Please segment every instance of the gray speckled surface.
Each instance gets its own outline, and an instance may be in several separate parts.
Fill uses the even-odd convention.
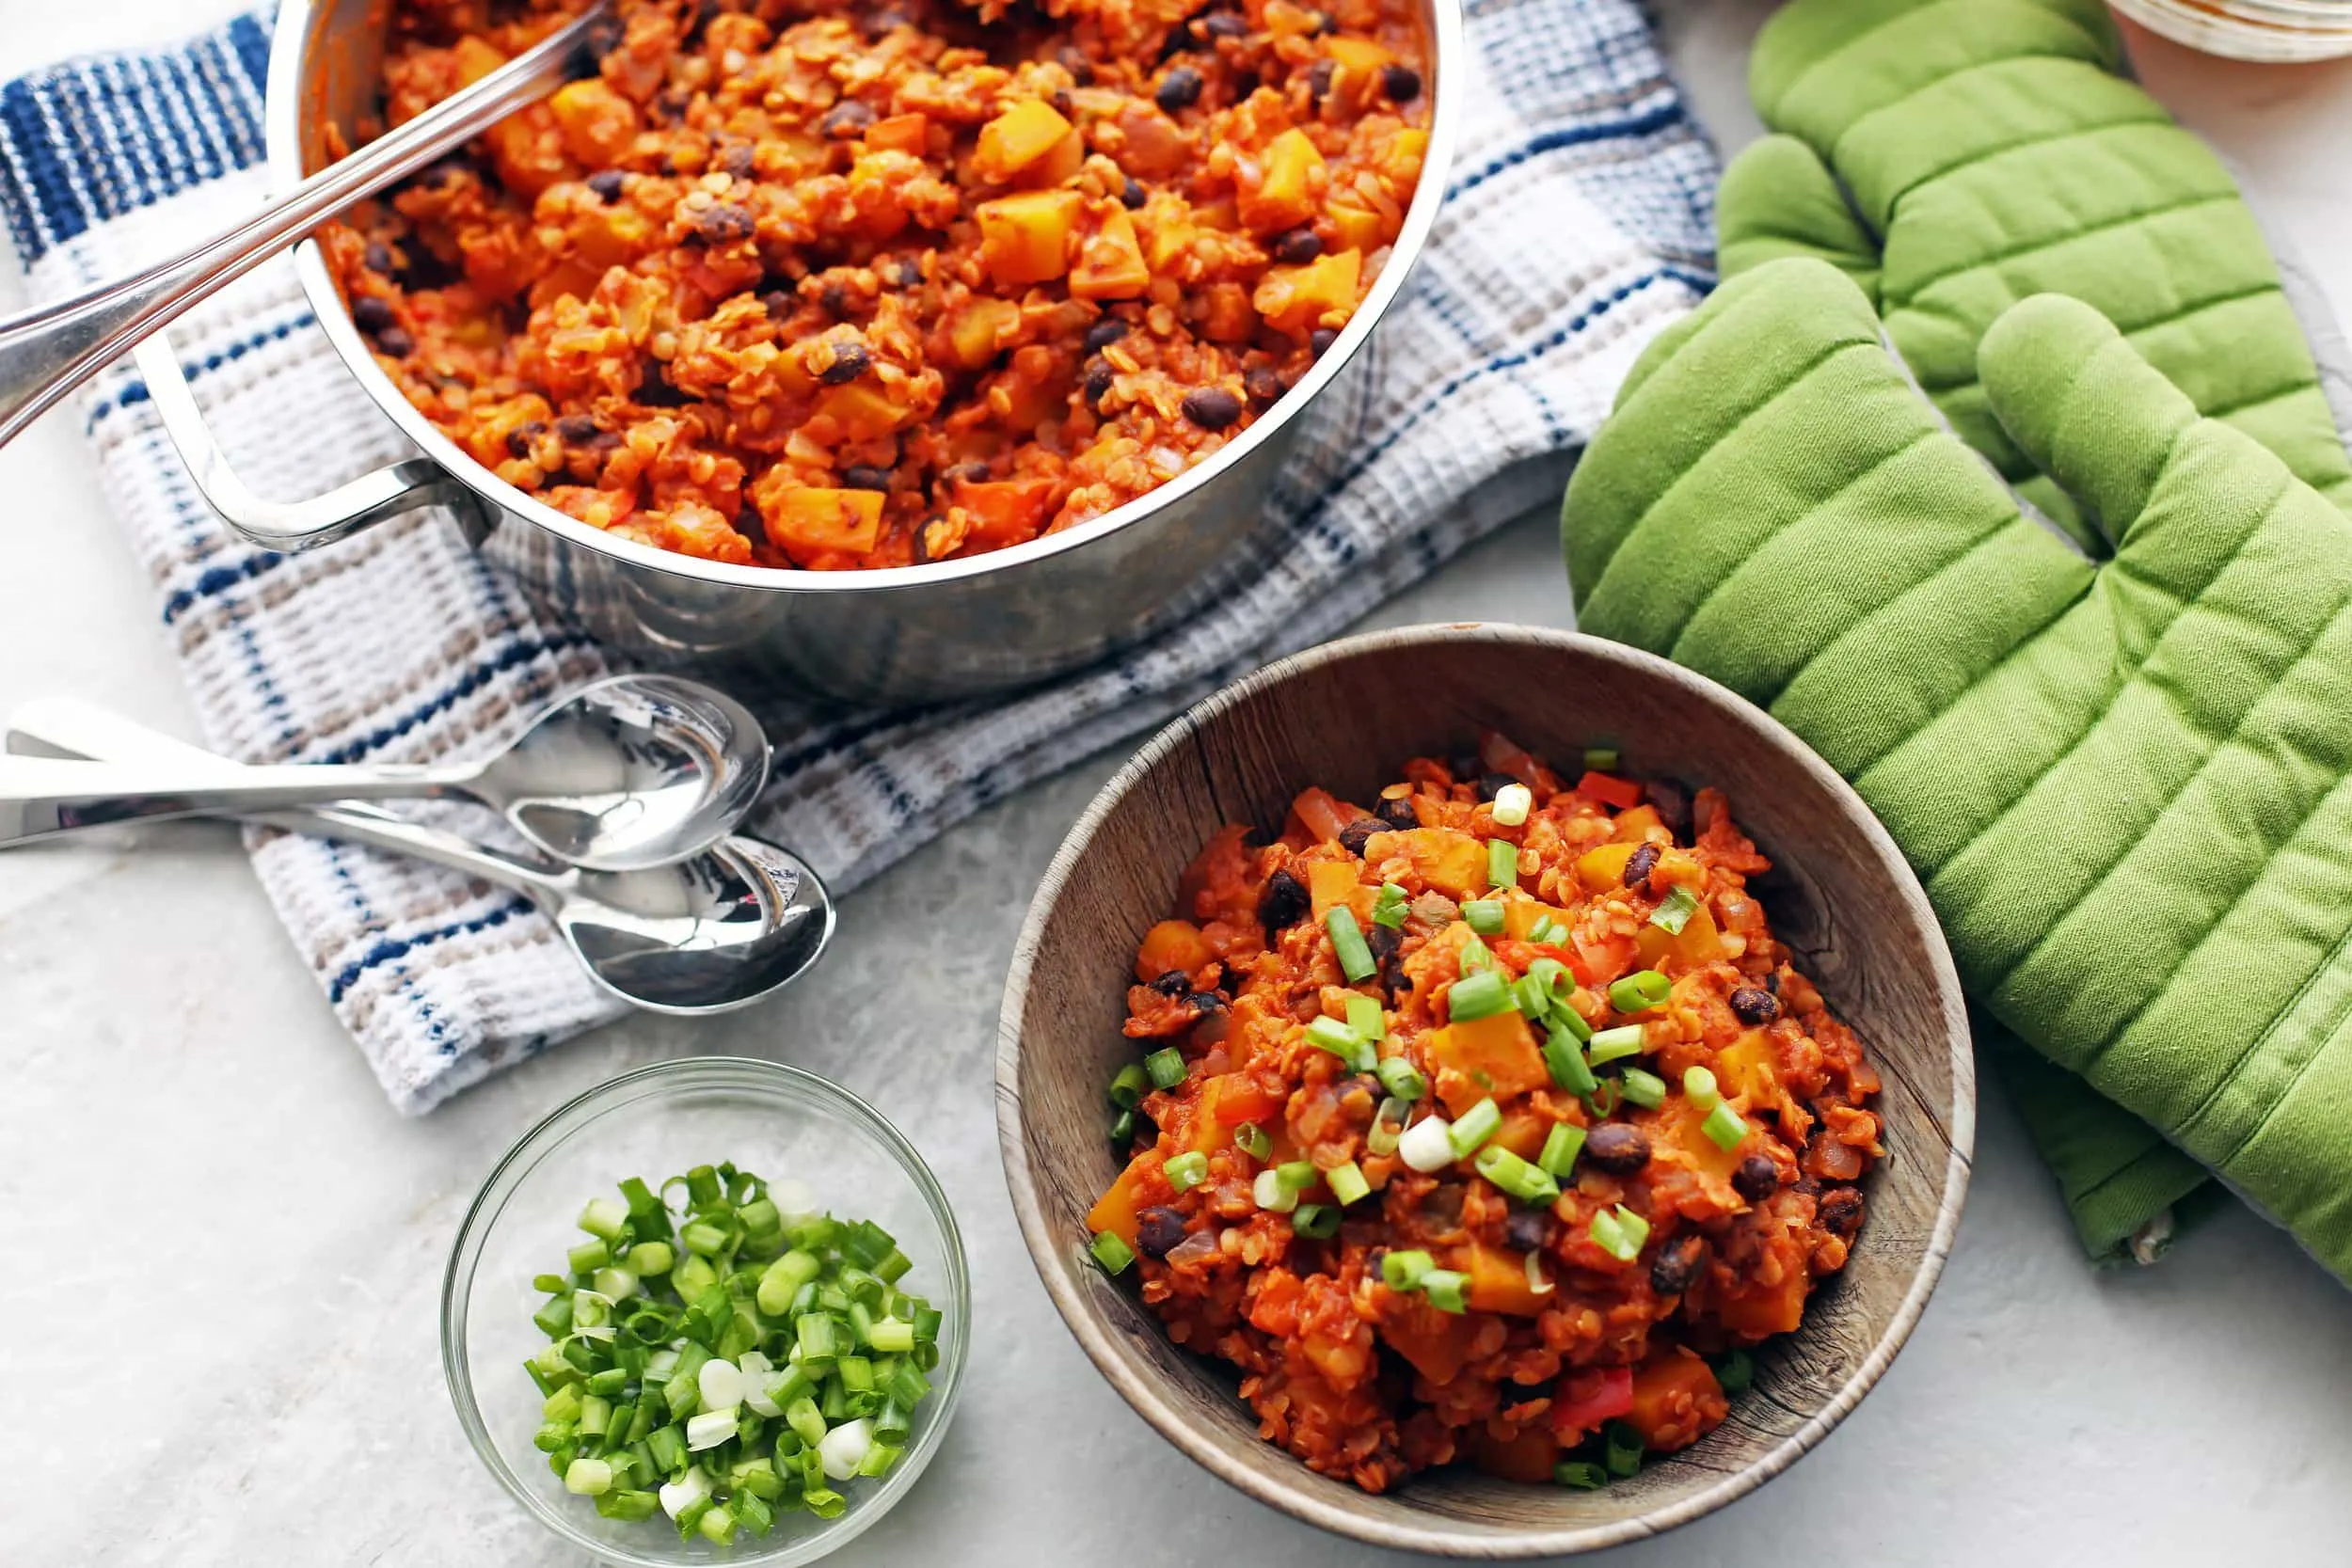
[[[446,1404],[435,1338],[438,1278],[454,1225],[488,1165],[539,1114],[619,1069],[685,1052],[741,1052],[804,1064],[877,1101],[927,1154],[959,1203],[974,1264],[977,1345],[962,1409],[937,1462],[902,1508],[835,1562],[1355,1565],[1377,1558],[1250,1503],[1179,1457],[1106,1389],[1053,1314],[1017,1237],[996,1159],[990,1067],[998,989],[1026,897],[1070,822],[1119,759],[1106,755],[982,815],[847,901],[838,948],[802,987],[760,1010],[702,1026],[639,1017],[562,1048],[412,1123],[393,1117],[297,963],[226,828],[157,827],[132,840],[0,859],[0,1190],[17,1267],[1,1276],[0,1562],[529,1564],[566,1562],[475,1464]],[[2088,1271],[2009,1105],[1990,1089],[1980,1117],[1978,1175],[1953,1261],[1910,1347],[1862,1409],[1815,1454],[1754,1497],[1674,1535],[1599,1559],[1623,1567],[1802,1561],[1826,1550],[1875,1563],[2208,1563],[2261,1547],[2265,1565],[2344,1563],[2343,1478],[2352,1470],[2352,1298],[2276,1232],[2233,1210],[2191,1235],[2162,1268],[2121,1275]],[[0,702],[71,689],[186,734],[176,680],[70,430],[55,419],[0,458],[15,564],[0,580]],[[2286,209],[2342,311],[2352,286],[2342,144],[2352,76],[2241,73],[2142,57],[2153,86],[2222,143]],[[1479,616],[1565,625],[1568,607],[1546,518],[1520,524],[1380,615],[1383,623]],[[1756,0],[1678,0],[1663,8],[1701,113],[1729,140],[1749,134],[1737,74]],[[157,0],[92,0],[11,18],[0,66],[181,25]]]

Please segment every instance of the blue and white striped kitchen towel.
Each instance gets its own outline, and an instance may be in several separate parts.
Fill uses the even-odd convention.
[[[759,825],[846,891],[983,804],[1152,725],[1259,662],[1327,637],[1559,485],[1638,351],[1709,285],[1714,164],[1632,0],[1471,0],[1463,137],[1434,246],[1375,342],[1367,394],[1311,421],[1271,514],[1287,536],[1245,591],[1116,662],[1018,697],[903,716],[816,714],[784,692],[748,693],[776,738],[775,788]],[[474,558],[446,518],[415,516],[299,559],[257,550],[230,536],[196,497],[127,362],[99,381],[80,407],[109,493],[153,588],[210,742],[245,760],[422,760],[485,750],[552,694],[608,669],[611,659],[577,631],[538,612]],[[315,840],[253,835],[253,861],[294,939],[397,1107],[411,1113],[617,1010],[578,973],[549,924],[518,898],[419,864]],[[72,61],[0,87],[0,204],[39,300],[57,297],[220,228],[263,198],[262,98],[270,24],[253,14],[175,50]],[[174,340],[215,429],[254,489],[287,499],[315,493],[400,454],[400,438],[340,368],[283,261],[180,323]]]

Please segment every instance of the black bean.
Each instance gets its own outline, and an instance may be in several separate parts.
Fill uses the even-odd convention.
[[[1336,330],[1325,327],[1311,329],[1309,339],[1311,352],[1318,357],[1329,349],[1336,341],[1338,334]]]
[[[1191,987],[1189,976],[1183,970],[1169,970],[1154,978],[1150,984],[1150,989],[1161,994],[1171,998],[1184,996],[1190,992]]]
[[[757,298],[771,320],[781,323],[796,309],[798,303],[797,296],[791,292],[781,290],[772,290],[759,294]]]
[[[820,131],[828,139],[846,140],[857,138],[875,119],[875,113],[867,104],[856,100],[848,100],[837,103],[826,112],[820,122]]]
[[[1305,916],[1311,908],[1311,897],[1305,884],[1286,869],[1277,869],[1267,879],[1261,894],[1257,912],[1260,923],[1269,933],[1286,928]]]
[[[1250,29],[1245,18],[1232,11],[1214,11],[1200,20],[1199,30],[1201,35],[1212,40],[1246,37]]]
[[[1364,934],[1368,948],[1375,961],[1385,966],[1397,957],[1402,945],[1403,935],[1399,928],[1375,923]]]
[[[847,488],[872,491],[887,491],[890,487],[892,474],[890,469],[867,465],[850,465],[841,471],[842,484]]]
[[[1502,789],[1518,782],[1512,774],[1489,771],[1482,774],[1477,781],[1476,791],[1481,801],[1491,801],[1498,797]]]
[[[396,324],[396,313],[389,301],[379,296],[362,294],[352,302],[351,313],[354,324],[365,332],[375,334]]]
[[[1089,353],[1095,353],[1127,336],[1130,330],[1129,324],[1118,318],[1105,316],[1093,324],[1085,336],[1084,346]]]
[[[1302,226],[1286,231],[1276,237],[1273,243],[1273,251],[1276,259],[1286,263],[1298,264],[1312,261],[1322,254],[1323,243],[1312,229]]]
[[[764,546],[767,543],[764,519],[755,507],[747,501],[739,506],[734,521],[736,531],[755,546]]]
[[[1155,102],[1164,111],[1173,114],[1190,106],[1199,100],[1204,85],[1201,73],[1191,66],[1180,65],[1169,70],[1163,77],[1155,92]]]
[[[755,223],[751,214],[742,207],[727,203],[718,203],[694,213],[691,220],[695,233],[706,242],[711,244],[727,244],[750,238],[755,233]]]
[[[1221,431],[1235,423],[1242,412],[1241,400],[1229,390],[1220,387],[1210,387],[1196,389],[1186,394],[1180,404],[1184,417],[1206,431]]]
[[[694,401],[669,382],[660,360],[648,360],[635,396],[636,402],[647,406],[677,407]]]
[[[1837,1187],[1825,1192],[1819,1200],[1816,1218],[1820,1227],[1842,1239],[1850,1239],[1860,1227],[1864,1216],[1864,1202],[1859,1191],[1851,1187]]]
[[[1640,888],[1647,882],[1661,857],[1660,847],[1654,843],[1645,842],[1637,847],[1629,857],[1621,876],[1621,884],[1629,889]]]
[[[439,190],[459,175],[469,171],[470,164],[462,154],[453,154],[431,165],[417,176],[417,185],[427,190]]]
[[[375,343],[378,351],[394,357],[405,357],[414,351],[414,340],[407,331],[395,325],[386,328],[376,335]]]
[[[754,175],[755,164],[755,149],[749,143],[733,143],[726,148],[720,157],[720,168],[731,176],[747,179]]]
[[[938,531],[938,527],[945,519],[932,517],[927,519],[915,528],[913,538],[913,556],[915,564],[927,563],[938,558],[937,549],[945,541],[945,536]]]
[[[1144,206],[1148,198],[1148,192],[1141,182],[1131,177],[1127,177],[1124,182],[1120,198],[1123,206],[1129,210],[1137,210]]]
[[[842,385],[856,379],[870,367],[870,356],[863,345],[853,342],[834,343],[832,360],[819,374],[820,383],[830,386]]]
[[[624,35],[624,24],[618,17],[608,14],[592,23],[575,47],[566,67],[578,80],[598,75],[602,57],[621,42]]]
[[[1311,103],[1318,104],[1329,92],[1335,73],[1334,62],[1327,57],[1316,60],[1310,69],[1307,79]]]
[[[1422,92],[1422,83],[1420,73],[1412,68],[1399,64],[1393,64],[1385,68],[1382,73],[1383,87],[1390,100],[1398,104],[1407,103],[1418,98]]]
[[[1606,1123],[1592,1130],[1583,1148],[1583,1157],[1599,1170],[1617,1175],[1632,1175],[1645,1168],[1652,1155],[1649,1137],[1639,1129],[1624,1123]]]
[[[1112,388],[1116,373],[1107,363],[1098,358],[1089,364],[1083,379],[1082,389],[1086,401],[1090,407],[1099,408],[1103,399]]]
[[[1169,1207],[1150,1207],[1137,1213],[1137,1246],[1144,1254],[1154,1259],[1161,1259],[1184,1240],[1186,1230],[1183,1215]]]
[[[582,415],[568,415],[557,419],[554,428],[559,438],[567,445],[582,445],[592,440],[598,433],[598,428],[592,418]]]
[[[920,262],[912,259],[899,261],[898,268],[898,278],[900,286],[906,288],[919,287],[925,279]]]
[[[1419,819],[1410,796],[1382,799],[1375,807],[1375,815],[1389,826],[1399,829],[1411,829],[1419,826]]]
[[[1319,11],[1313,13],[1316,24],[1313,30],[1314,36],[1327,36],[1334,33],[1339,29],[1337,20],[1327,12]]]
[[[836,320],[848,318],[851,310],[850,296],[845,284],[836,279],[825,283],[819,293],[819,306]]]
[[[1244,387],[1251,401],[1262,407],[1268,406],[1279,400],[1286,388],[1279,375],[1269,367],[1258,366],[1250,369],[1244,374]]]
[[[1507,1215],[1504,1226],[1505,1242],[1512,1249],[1528,1253],[1536,1252],[1544,1247],[1549,1239],[1551,1227],[1550,1217],[1545,1210],[1515,1207]]]
[[[1696,1277],[1704,1256],[1705,1241],[1699,1234],[1686,1234],[1676,1239],[1661,1249],[1652,1265],[1650,1279],[1653,1291],[1662,1297],[1685,1293]]]
[[[607,168],[591,173],[585,182],[594,194],[603,200],[609,202],[620,198],[625,187],[625,174],[622,170]]]
[[[382,276],[390,276],[396,268],[393,254],[389,245],[381,242],[372,242],[366,247],[363,259],[366,268]]]
[[[1208,1015],[1225,1010],[1228,1005],[1226,998],[1215,990],[1194,990],[1185,995],[1186,1005],[1199,1015]]]
[[[1246,100],[1256,92],[1262,84],[1262,78],[1256,71],[1243,70],[1234,76],[1232,93],[1232,102],[1238,103]]]
[[[1772,1196],[1778,1186],[1778,1168],[1770,1157],[1759,1152],[1746,1155],[1732,1173],[1731,1183],[1740,1197],[1752,1204],[1761,1202]]]
[[[1339,836],[1340,843],[1352,853],[1359,857],[1363,856],[1370,837],[1385,830],[1384,825],[1375,817],[1358,817],[1343,827]]]
[[[1091,86],[1096,78],[1093,67],[1082,51],[1072,45],[1064,45],[1057,52],[1057,57],[1070,75],[1073,83],[1080,87]]]
[[[531,420],[510,432],[505,438],[505,446],[511,456],[517,459],[528,458],[537,438],[547,433],[548,426],[544,421]]]
[[[1758,1027],[1772,1023],[1780,1013],[1776,998],[1769,991],[1756,987],[1742,987],[1734,990],[1729,998],[1729,1006],[1742,1022]]]

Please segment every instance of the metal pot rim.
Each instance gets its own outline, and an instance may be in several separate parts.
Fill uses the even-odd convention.
[[[912,589],[1009,570],[1100,541],[1214,482],[1301,415],[1358,354],[1396,299],[1426,246],[1446,190],[1458,126],[1465,33],[1461,0],[1422,0],[1429,21],[1431,124],[1422,174],[1388,262],[1346,328],[1302,379],[1240,436],[1174,479],[1076,528],[970,558],[906,567],[835,571],[733,565],[660,549],[597,530],[505,482],[462,451],[408,401],[377,363],[351,319],[316,241],[307,240],[294,252],[298,275],[314,316],[345,366],[369,396],[432,461],[494,508],[639,569],[697,581],[777,592],[831,594]],[[267,163],[272,188],[287,188],[304,177],[302,106],[318,102],[303,81],[304,57],[314,13],[329,0],[283,0],[273,39],[264,105]]]

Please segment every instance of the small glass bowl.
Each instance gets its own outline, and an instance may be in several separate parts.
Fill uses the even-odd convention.
[[[705,1057],[665,1061],[615,1077],[564,1104],[532,1128],[493,1169],[460,1227],[445,1276],[440,1318],[443,1366],[455,1410],[475,1450],[501,1484],[552,1532],[601,1560],[642,1568],[705,1563],[780,1565],[807,1563],[845,1544],[883,1516],[911,1488],[937,1449],[957,1401],[969,1337],[969,1288],[963,1245],[946,1196],[917,1152],[889,1122],[857,1097],[804,1070],[752,1058]],[[835,1215],[872,1220],[890,1231],[913,1264],[902,1284],[943,1312],[939,1358],[900,1460],[882,1480],[844,1484],[848,1509],[831,1521],[802,1512],[779,1514],[772,1533],[718,1548],[699,1536],[681,1544],[664,1517],[630,1523],[597,1515],[589,1499],[568,1495],[533,1443],[543,1400],[522,1364],[548,1341],[531,1319],[545,1298],[531,1287],[534,1275],[561,1269],[583,1206],[632,1174],[654,1183],[696,1165],[727,1161],[774,1182],[798,1179]]]

